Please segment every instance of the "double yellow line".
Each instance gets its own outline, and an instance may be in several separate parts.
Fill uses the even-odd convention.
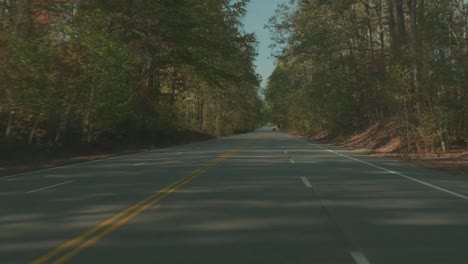
[[[32,264],[44,264],[49,262],[53,264],[62,264],[67,262],[82,251],[92,246],[109,234],[114,231],[156,204],[185,185],[189,183],[202,174],[211,168],[215,166],[243,148],[248,144],[244,144],[224,154],[203,167],[199,169],[159,191],[142,200],[85,232],[79,236],[68,241],[59,246],[45,255],[33,261]]]

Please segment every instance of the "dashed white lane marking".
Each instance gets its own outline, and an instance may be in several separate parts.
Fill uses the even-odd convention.
[[[74,182],[74,180],[70,180],[72,181],[69,181],[53,185],[48,186],[41,188],[25,192],[28,194],[37,192],[48,189],[56,187],[67,184]]]
[[[312,188],[312,186],[310,182],[308,181],[306,177],[300,177],[302,181],[307,188]]]
[[[284,151],[284,154],[288,154],[288,151]]]
[[[153,206],[153,209],[159,209],[161,206],[161,204],[155,204],[157,205]]]
[[[309,143],[309,144],[327,151],[346,158],[356,161],[381,170],[385,171],[389,173],[394,174],[407,179],[409,180],[426,186],[452,195],[465,200],[468,200],[468,196],[440,187],[434,185],[424,181],[414,178],[398,172],[390,170],[385,168],[365,161],[352,157],[342,154],[332,150],[328,149],[316,144]]]
[[[295,161],[292,159],[289,160],[291,164],[295,164]]]
[[[140,163],[134,164],[134,166],[141,166],[147,164],[147,162],[144,162]]]
[[[352,257],[355,261],[358,264],[371,264],[370,261],[366,258],[364,254],[358,251],[351,251],[350,253]]]

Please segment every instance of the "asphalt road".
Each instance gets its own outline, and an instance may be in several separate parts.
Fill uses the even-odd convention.
[[[321,145],[267,129],[262,129],[253,133],[58,168],[8,177],[0,179],[0,263],[224,263],[243,263],[392,264],[468,264],[468,179],[416,167],[394,160],[371,157],[334,146]]]

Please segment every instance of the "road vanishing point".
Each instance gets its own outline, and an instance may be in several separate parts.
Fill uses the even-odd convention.
[[[320,144],[264,128],[252,133],[56,168],[0,178],[0,263],[60,264],[65,263],[196,263],[237,264],[241,263],[372,264],[468,264],[468,179],[417,167],[395,160],[374,157],[333,146]]]

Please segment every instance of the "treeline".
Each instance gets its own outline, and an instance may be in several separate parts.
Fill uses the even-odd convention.
[[[463,0],[339,0],[333,1],[309,0],[305,1],[292,1],[292,5],[282,5],[269,25],[282,51],[279,55],[276,69],[270,78],[266,94],[268,105],[276,122],[285,128],[307,135],[322,133],[334,136],[351,134],[378,121],[396,119],[401,126],[400,135],[404,151],[445,151],[453,144],[463,144],[463,140],[468,140],[468,3]]]
[[[74,144],[112,142],[157,141],[183,131],[196,131],[213,135],[223,135],[251,130],[257,126],[262,105],[257,93],[259,79],[254,70],[253,61],[256,54],[256,40],[254,35],[243,33],[241,21],[248,1],[212,0],[0,0],[0,141],[35,144]]]

